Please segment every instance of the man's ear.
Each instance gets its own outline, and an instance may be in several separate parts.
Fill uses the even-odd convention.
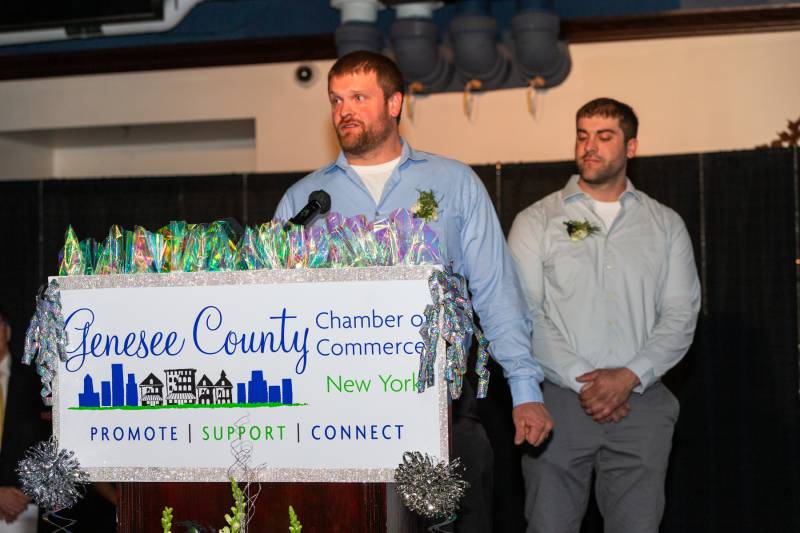
[[[402,109],[403,95],[401,92],[396,92],[390,96],[387,102],[390,115],[394,118],[398,117],[400,114]]]
[[[638,148],[638,141],[635,137],[627,141],[626,146],[626,155],[629,160],[634,157]]]

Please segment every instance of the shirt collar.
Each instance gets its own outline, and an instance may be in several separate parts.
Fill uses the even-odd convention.
[[[578,186],[579,176],[576,174],[571,177],[566,185],[562,190],[562,199],[565,204],[575,199],[580,198],[591,198]],[[631,181],[626,176],[626,190],[620,195],[619,199],[621,203],[625,197],[630,196],[640,200],[640,194]]]
[[[423,161],[428,159],[425,153],[414,150],[407,141],[401,137],[401,142],[402,148],[398,167],[404,165],[407,160],[418,161]],[[327,166],[323,168],[323,173],[328,174],[332,172],[337,168],[345,172],[351,167],[343,151],[340,151],[337,159]]]

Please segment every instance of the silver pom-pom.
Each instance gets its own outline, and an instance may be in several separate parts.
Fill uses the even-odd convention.
[[[403,461],[395,471],[396,489],[403,502],[410,510],[427,518],[447,517],[454,513],[469,484],[461,478],[460,472],[462,467],[458,458],[448,464],[443,461],[436,463],[429,455],[418,452],[404,452]]]
[[[28,449],[23,459],[19,463],[17,469],[19,476],[22,491],[47,512],[56,512],[71,507],[83,496],[83,487],[89,480],[88,474],[80,468],[80,464],[72,451],[59,449],[56,439],[40,442]]]

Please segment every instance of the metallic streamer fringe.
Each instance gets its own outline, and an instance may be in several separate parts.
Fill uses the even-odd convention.
[[[395,471],[396,490],[402,501],[411,511],[428,518],[452,517],[458,507],[459,502],[464,495],[470,484],[461,479],[460,472],[462,468],[460,460],[456,459],[448,464],[444,462],[435,463],[431,457],[418,452],[404,452],[403,461]]]
[[[52,280],[48,285],[42,286],[36,299],[36,309],[26,333],[23,358],[23,363],[29,365],[35,361],[38,373],[41,378],[42,384],[41,396],[45,405],[52,405],[52,381],[56,373],[57,361],[66,361],[66,348],[68,340],[61,308],[59,285],[56,280]]]
[[[487,366],[489,355],[489,341],[475,323],[472,306],[467,291],[467,284],[463,277],[453,271],[451,265],[442,270],[436,270],[429,276],[429,287],[433,301],[433,305],[428,305],[424,312],[426,320],[420,330],[424,346],[420,359],[418,393],[435,384],[434,368],[436,355],[436,346],[440,337],[447,343],[445,374],[451,398],[456,399],[461,395],[467,359],[466,341],[474,334],[478,342],[478,352],[475,370],[478,375],[478,385],[477,398],[484,398],[487,394],[490,375]]]

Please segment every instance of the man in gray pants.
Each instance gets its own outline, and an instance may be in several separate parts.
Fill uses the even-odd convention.
[[[681,217],[634,187],[626,176],[627,161],[636,154],[638,121],[630,106],[605,97],[587,103],[577,112],[575,154],[579,174],[571,177],[565,187],[518,213],[508,238],[515,259],[533,324],[533,351],[545,371],[544,399],[556,427],[543,450],[524,454],[522,464],[526,487],[526,513],[529,533],[578,533],[587,506],[593,471],[596,475],[595,494],[608,533],[657,533],[664,507],[664,485],[673,431],[680,405],[659,378],[681,360],[691,344],[700,305],[700,287],[689,236]]]

